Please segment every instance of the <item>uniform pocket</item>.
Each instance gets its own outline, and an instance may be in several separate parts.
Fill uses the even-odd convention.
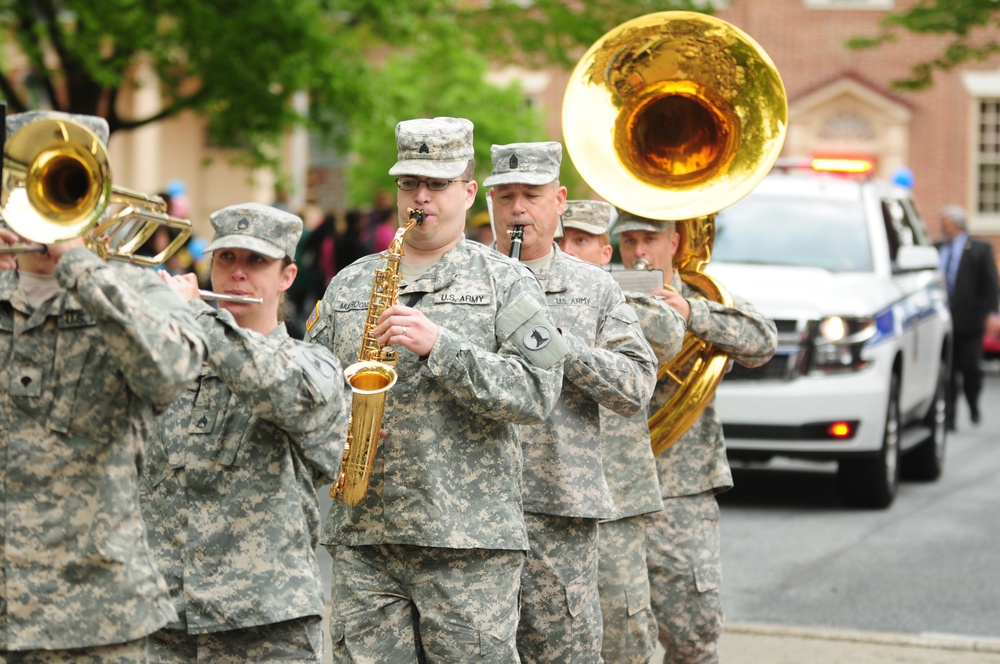
[[[578,617],[590,604],[594,600],[594,596],[597,591],[594,574],[592,570],[588,570],[571,580],[566,586],[566,598],[568,611],[573,618]]]
[[[633,616],[641,612],[650,608],[651,604],[648,580],[642,579],[633,579],[626,589],[626,597],[627,611],[629,616]]]
[[[331,642],[334,646],[344,647],[345,633],[345,623],[338,621],[330,621],[329,625]]]
[[[102,443],[109,443],[118,439],[122,434],[132,395],[122,374],[114,368],[115,364],[103,348],[102,342],[90,346],[80,374],[76,376],[73,368],[74,362],[66,362],[58,382],[57,394],[50,416],[50,423],[55,430],[60,430],[66,402],[72,400],[68,410],[68,426],[67,431]],[[61,361],[57,353],[57,364]]]

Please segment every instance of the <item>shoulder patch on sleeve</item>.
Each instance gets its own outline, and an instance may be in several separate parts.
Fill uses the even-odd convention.
[[[317,301],[316,305],[307,320],[305,326],[307,332],[311,331],[312,328],[319,319],[320,313],[320,301]]]
[[[500,338],[516,347],[522,355],[538,368],[549,369],[565,356],[569,349],[559,332],[548,318],[546,310],[537,302],[527,297],[522,297],[501,313],[496,322],[497,333]]]

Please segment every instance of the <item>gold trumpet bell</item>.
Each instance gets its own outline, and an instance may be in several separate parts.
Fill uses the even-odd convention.
[[[99,138],[84,126],[63,120],[38,120],[27,125],[10,136],[5,146],[3,187],[0,193],[0,214],[11,229],[21,236],[42,244],[50,244],[78,237],[96,222],[107,206],[111,192],[111,169],[107,152]]]
[[[783,83],[769,57],[748,35],[725,21],[694,12],[671,11],[646,15],[619,25],[593,44],[574,69],[564,97],[562,120],[566,148],[582,177],[600,196],[642,217],[664,220],[682,220],[712,214],[745,196],[763,178],[781,151],[787,126],[787,107]]]

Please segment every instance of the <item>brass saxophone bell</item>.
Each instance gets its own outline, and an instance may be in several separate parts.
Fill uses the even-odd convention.
[[[345,369],[345,374],[353,393],[349,430],[343,453],[340,476],[330,491],[330,497],[353,507],[363,502],[367,493],[381,433],[381,427],[387,393],[396,383],[398,376],[394,366],[398,359],[394,349],[381,346],[373,331],[382,312],[398,302],[400,263],[403,252],[403,239],[414,227],[424,223],[424,210],[408,208],[409,221],[398,229],[389,246],[382,255],[388,260],[384,269],[376,269],[363,333],[358,361]]]

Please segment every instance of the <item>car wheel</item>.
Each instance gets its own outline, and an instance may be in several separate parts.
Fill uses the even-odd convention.
[[[936,481],[942,474],[945,457],[947,431],[945,394],[947,377],[947,367],[943,361],[939,373],[937,386],[932,404],[924,419],[924,425],[931,430],[927,439],[903,456],[901,469],[904,479],[922,481]]]
[[[898,487],[899,475],[899,448],[900,426],[899,403],[899,376],[893,372],[890,383],[882,447],[877,455],[869,458],[841,460],[838,465],[838,484],[842,500],[849,506],[869,508],[886,508],[893,502]]]

